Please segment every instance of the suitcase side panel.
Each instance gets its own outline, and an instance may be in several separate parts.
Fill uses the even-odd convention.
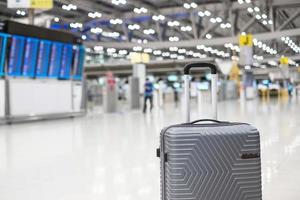
[[[162,200],[200,200],[198,199],[212,200],[222,199],[223,200],[234,200],[261,199],[261,175],[260,152],[260,140],[258,131],[250,125],[243,125],[209,127],[172,127],[168,129],[161,135],[161,142],[162,152],[167,153],[167,163],[162,156],[161,162],[162,172],[161,176],[162,184]]]

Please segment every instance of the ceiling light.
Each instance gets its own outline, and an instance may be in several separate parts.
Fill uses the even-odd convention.
[[[253,8],[250,7],[246,10],[250,13],[253,13],[254,9],[253,11]]]
[[[83,27],[82,23],[74,22],[76,23],[70,23],[70,27],[72,28],[76,28],[74,29],[78,28],[82,28]]]
[[[173,51],[178,51],[178,47],[170,47],[169,50],[175,52]]]
[[[211,16],[211,12],[207,10],[203,13],[207,16]]]
[[[152,19],[155,21],[161,21],[165,20],[165,16],[163,15],[156,15],[152,16]]]
[[[258,14],[254,17],[256,17],[256,19],[260,20],[261,18],[262,17]]]
[[[132,25],[128,25],[128,29],[133,30],[139,30],[140,29],[140,25],[136,24],[130,24]]]
[[[198,45],[195,47],[199,50],[201,50],[205,48],[205,45]]]
[[[110,19],[110,23],[114,25],[118,24],[122,24],[123,22],[123,20],[118,18],[114,19]]]
[[[126,4],[126,0],[112,0],[112,2],[111,0],[112,4],[117,5],[121,5],[119,4],[125,5]]]
[[[266,14],[262,14],[262,18],[265,19],[267,19],[267,15]]]
[[[103,51],[103,46],[94,46],[94,51],[100,52],[98,51]]]
[[[190,4],[188,3],[184,3],[183,6],[184,8],[189,9],[191,8]]]
[[[272,22],[274,21],[270,20],[268,22],[270,25],[274,23]]]
[[[133,49],[133,51],[142,51],[142,47],[140,46],[134,46]]]
[[[73,4],[67,4],[69,5],[64,4],[63,6],[62,4],[62,9],[65,10],[69,11],[73,10],[77,10],[77,6]]]
[[[214,18],[210,18],[210,22],[212,23],[216,23],[216,19]]]
[[[90,32],[91,31],[93,33],[97,34],[102,33],[103,30],[99,27],[94,27],[96,28],[91,28]]]
[[[260,10],[260,8],[258,7],[254,7],[254,11],[257,12],[261,11]]]
[[[138,14],[145,13],[149,12],[148,11],[148,9],[143,7],[139,8],[134,8],[134,10],[133,11]]]
[[[212,37],[211,34],[206,34],[206,38],[209,39],[213,38]]]
[[[107,48],[106,52],[107,51],[109,53],[115,53],[116,51],[116,49],[114,48]]]
[[[102,14],[98,12],[94,12],[93,14],[93,12],[89,12],[88,15],[88,17],[93,18],[99,18],[103,15]]]
[[[181,24],[177,21],[170,21],[166,24],[171,27],[175,26],[179,26]]]
[[[189,51],[188,52],[187,50],[186,55],[193,55],[195,53],[191,50]]]
[[[231,28],[232,25],[230,23],[226,23],[226,27],[229,28]]]
[[[238,0],[239,5],[240,4],[243,4],[245,2],[242,0]]]
[[[186,53],[186,49],[179,49],[178,52],[179,53],[181,54]]]
[[[192,31],[192,27],[190,26],[183,26],[182,25],[181,30],[185,32],[188,31]]]
[[[116,32],[102,32],[102,35],[106,37],[116,38],[120,36],[120,33]]]
[[[119,53],[121,55],[125,55],[129,52],[126,50],[119,50],[118,54]]]
[[[155,30],[153,29],[146,29],[142,32],[147,35],[155,34]]]
[[[87,38],[87,36],[85,35],[83,35],[81,36],[82,40],[86,40]]]
[[[55,22],[59,22],[61,20],[57,17],[55,17],[54,20]]]
[[[203,17],[205,16],[204,12],[200,11],[198,12],[198,16]]]
[[[167,57],[171,55],[170,54],[169,52],[163,52],[162,55],[163,57]]]
[[[143,50],[145,51],[143,52],[148,53],[152,53],[154,51],[150,48],[147,48]]]
[[[174,42],[180,41],[178,40],[180,39],[176,36],[172,36],[174,37],[169,37],[169,41]]]
[[[265,25],[267,25],[269,23],[265,20],[264,19],[262,23]]]
[[[246,3],[251,3],[251,0],[245,0]]]
[[[155,55],[161,55],[162,54],[161,50],[154,50],[153,53]]]
[[[246,65],[245,68],[245,70],[251,70],[251,66],[250,65]]]
[[[216,18],[216,22],[221,23],[222,22],[222,18],[218,17]]]
[[[172,54],[171,53],[170,58],[174,59],[178,57],[178,55],[176,54]]]
[[[189,5],[193,8],[197,8],[198,5],[195,3],[193,2]]]
[[[25,16],[26,14],[26,12],[25,11],[17,10],[16,13],[18,15]]]

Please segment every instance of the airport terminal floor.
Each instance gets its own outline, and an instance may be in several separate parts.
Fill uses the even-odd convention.
[[[97,200],[101,199],[112,200],[160,200],[159,160],[156,156],[155,151],[159,144],[159,134],[162,127],[182,122],[183,118],[181,109],[173,104],[166,104],[162,109],[155,108],[151,113],[143,114],[140,110],[130,111],[124,107],[119,113],[108,114],[98,111],[89,112],[87,116],[78,118],[18,124],[7,126],[0,126],[0,200]],[[291,100],[280,100],[274,99],[269,101],[253,100],[242,103],[238,100],[219,102],[219,119],[223,120],[248,122],[258,128],[261,133],[261,142],[263,189],[263,200],[300,199],[299,189],[300,179],[300,154],[300,100],[294,98]],[[202,105],[199,110],[194,102],[192,106],[192,119],[209,117],[209,106]]]

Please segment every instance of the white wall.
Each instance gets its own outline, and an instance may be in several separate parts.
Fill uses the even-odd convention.
[[[4,80],[0,80],[0,118],[4,117],[5,111],[5,82]]]
[[[75,112],[79,112],[81,111],[82,97],[82,83],[80,82],[75,82],[73,85],[73,111]]]
[[[43,80],[41,79],[32,80],[30,79],[10,79],[9,87],[10,91],[10,111],[12,116],[25,116],[32,115],[30,116],[48,114],[65,113],[72,112],[72,81],[63,81],[48,79]]]

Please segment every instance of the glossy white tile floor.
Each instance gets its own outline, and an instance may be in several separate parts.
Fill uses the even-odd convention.
[[[175,123],[181,122],[182,113],[172,105],[168,105],[162,110],[156,110],[151,114],[143,115],[140,111],[122,112],[114,114],[100,114],[94,113],[82,118],[20,124],[9,126],[0,126],[0,200],[129,200],[159,200],[159,163],[155,155],[155,149],[158,145],[160,128]],[[264,185],[263,190],[264,200],[296,200],[300,199],[300,111],[300,104],[295,101],[287,102],[280,102],[276,101],[268,102],[250,101],[245,104],[241,104],[237,101],[223,102],[219,104],[219,115],[221,120],[242,121],[252,123],[261,131],[262,146],[263,178]],[[194,105],[193,118],[197,118],[198,110]],[[207,112],[208,107],[204,105],[205,109],[199,110],[203,113]]]

